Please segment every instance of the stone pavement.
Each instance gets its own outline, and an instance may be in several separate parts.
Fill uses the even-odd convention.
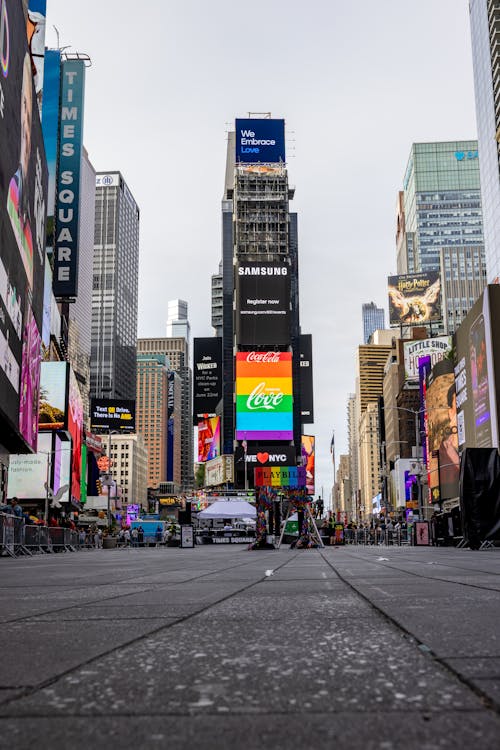
[[[167,549],[102,550],[0,561],[0,747],[12,750],[34,748],[164,748],[333,748],[429,750],[436,748],[500,748],[500,549],[478,552],[450,549],[363,547],[309,551],[250,552],[234,545],[197,547],[193,550]]]

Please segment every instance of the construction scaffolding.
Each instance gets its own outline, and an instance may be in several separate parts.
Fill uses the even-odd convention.
[[[279,165],[254,165],[250,166],[237,166],[235,170],[234,201],[234,210],[235,230],[234,234],[235,248],[238,256],[287,255],[289,246],[288,207],[289,194],[288,177],[286,167]]]

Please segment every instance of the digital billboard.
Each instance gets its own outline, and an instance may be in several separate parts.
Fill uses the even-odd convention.
[[[33,64],[28,48],[27,29],[22,2],[2,2],[0,18],[0,305],[0,419],[3,424],[3,444],[13,452],[35,447],[30,415],[38,393],[38,369],[22,361],[24,336],[29,337],[24,346],[25,353],[32,350],[32,341],[41,334],[42,318],[45,250],[45,230],[47,187],[47,172],[42,134],[33,80]],[[20,401],[22,397],[23,425],[19,424]]]
[[[274,163],[285,162],[285,123],[283,119],[257,118],[246,118],[244,119],[236,119],[235,124],[236,135],[235,140],[236,146],[235,157],[237,163]]]
[[[292,354],[287,352],[250,352],[236,353],[236,440],[293,440]]]
[[[54,266],[53,290],[57,299],[76,298],[78,287],[78,260],[79,214],[81,157],[83,142],[83,111],[85,72],[85,60],[67,59],[62,62],[61,73],[60,125],[59,136],[59,157],[56,196]]]
[[[252,346],[265,345],[288,345],[290,341],[290,266],[285,263],[258,263],[242,262],[237,264],[235,284],[236,298],[236,333],[238,344]]]
[[[259,447],[247,447],[245,458],[247,467],[270,466],[290,466],[296,464],[295,449],[293,446],[275,446],[259,444]]]
[[[43,500],[46,495],[46,486],[52,442],[50,433],[39,437],[39,452],[34,454],[11,454],[9,462],[7,493],[8,498],[16,497],[20,500]]]
[[[452,340],[451,336],[442,336],[438,337],[420,340],[404,341],[404,354],[405,380],[411,380],[418,381],[418,358],[425,356],[430,356],[431,360],[431,365],[433,366],[451,352],[452,346]]]
[[[389,311],[390,325],[417,325],[442,320],[441,303],[441,284],[439,272],[429,272],[388,277]]]
[[[206,338],[195,338],[193,344],[194,355],[193,378],[193,424],[197,424],[199,417],[215,415],[217,406],[222,397],[222,339],[218,337],[208,337]]]
[[[220,456],[221,429],[220,428],[220,417],[207,418],[198,422],[198,462],[202,463]]]
[[[306,486],[307,494],[311,495],[315,495],[315,437],[310,435],[301,435],[301,450],[302,464],[305,468],[306,476]]]
[[[104,431],[115,430],[122,432],[135,432],[135,401],[131,400],[105,399],[91,399],[91,429]]]
[[[287,487],[294,488],[302,488],[306,486],[306,471],[304,467],[262,467],[256,468],[254,472],[255,483],[255,487],[262,486]]]
[[[459,493],[458,485],[460,464],[458,446],[456,402],[455,382],[453,368],[453,363],[449,360],[443,360],[435,365],[427,378],[426,399],[428,446],[428,483],[431,502],[440,502],[447,499],[458,497]]]
[[[77,500],[81,499],[82,450],[83,426],[83,402],[77,380],[72,368],[70,368],[69,379],[69,388],[67,414],[68,430],[71,436],[72,442],[71,495]]]
[[[481,296],[473,306],[456,332],[456,358],[455,375],[457,399],[457,418],[458,440],[460,448],[479,448],[498,447],[498,416],[497,405],[500,394],[500,348],[497,343],[500,320],[500,285],[488,285]]]
[[[314,422],[313,378],[312,345],[312,334],[301,334],[299,337],[300,363],[300,369],[299,373],[300,383],[300,396],[301,418],[303,424]]]
[[[39,430],[61,430],[67,428],[67,405],[68,383],[68,363],[64,362],[42,362],[41,367],[40,401],[39,408]]]

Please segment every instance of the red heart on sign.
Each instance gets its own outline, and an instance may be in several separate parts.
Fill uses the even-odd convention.
[[[257,453],[257,460],[262,464],[266,463],[267,462],[269,458],[269,454],[267,452],[265,453]]]

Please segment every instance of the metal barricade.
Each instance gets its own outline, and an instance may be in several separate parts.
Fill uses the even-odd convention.
[[[25,523],[24,518],[14,516],[14,551],[15,555],[25,554],[30,555],[32,554],[25,544]]]
[[[71,530],[69,529],[58,527],[49,527],[49,534],[54,552],[67,551],[71,551],[70,538],[69,534]]]
[[[52,552],[52,543],[49,534],[48,527],[40,525],[26,525],[25,530],[25,546],[32,552],[48,553]]]
[[[0,513],[0,555],[7,554],[13,557],[15,556],[14,529],[14,518],[12,515]]]

